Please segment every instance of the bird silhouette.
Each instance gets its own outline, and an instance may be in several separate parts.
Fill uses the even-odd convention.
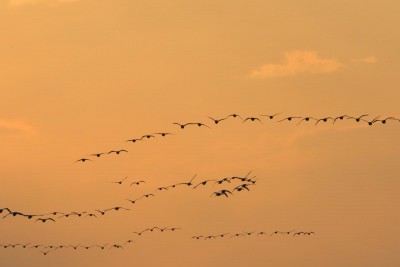
[[[298,125],[302,123],[304,121],[309,122],[307,121],[314,120],[319,120],[313,117],[305,117],[301,119],[297,124]]]
[[[244,119],[243,122],[244,123],[247,121],[253,121],[251,122],[258,121],[262,124],[263,124],[261,120],[259,118],[255,117],[248,117]]]
[[[128,151],[124,149],[120,150],[113,150],[108,152],[108,154],[110,154],[114,153],[118,155],[122,152],[124,152],[128,153]]]
[[[362,118],[359,120],[367,122],[369,126],[370,125],[371,126],[375,123],[379,121],[378,119],[380,116],[376,117],[372,120],[370,121],[369,121],[365,119]]]
[[[45,256],[51,251],[41,251],[41,253]]]
[[[294,119],[300,119],[303,117],[293,116],[289,116],[291,117],[287,117],[283,119],[278,121],[278,122],[282,122],[286,120],[288,121],[292,121]]]
[[[130,142],[134,143],[142,140],[142,138],[139,139],[135,138],[131,138],[133,139],[129,139],[124,142]]]
[[[351,117],[347,115],[342,115],[340,116],[339,116],[335,118],[334,117],[333,124],[335,124],[335,123],[339,118],[339,120],[343,120],[345,117],[346,119]]]
[[[375,121],[379,121],[383,124],[387,124],[385,123],[389,120],[396,120],[400,121],[400,120],[394,117],[388,117],[386,118],[381,120],[377,120]]]
[[[214,181],[216,181],[216,179],[212,179],[208,180],[205,180],[194,186],[193,189],[195,189],[199,186],[201,185],[204,186],[209,182]]]
[[[283,113],[275,113],[277,114],[269,115],[261,115],[259,116],[263,116],[267,117],[272,120],[272,118],[273,120],[275,116],[282,114]]]
[[[331,117],[327,117],[319,119],[318,119],[315,124],[316,126],[319,122],[323,121],[321,122],[326,122],[331,119],[331,120],[335,120]]]
[[[52,218],[39,218],[34,222],[41,221],[44,223],[47,221],[51,221],[55,222],[56,221]]]
[[[130,186],[135,185],[140,185],[140,183],[145,183],[145,181],[141,180],[139,181],[135,181],[130,184]]]
[[[75,163],[79,162],[82,161],[80,162],[93,161],[90,159],[86,158],[82,158],[80,159],[75,161]]]
[[[221,121],[225,120],[230,117],[226,117],[221,119],[215,119],[211,117],[207,117],[214,121],[215,124],[217,124]]]
[[[356,117],[348,116],[347,119],[353,119],[357,122],[360,122],[362,118],[367,116],[370,114],[364,114],[358,117]]]
[[[101,157],[99,156],[106,154],[104,153],[96,153],[88,155],[90,156]]]
[[[173,135],[173,133],[165,132],[162,132],[158,133],[153,133],[155,134],[162,135],[160,136],[164,137],[168,135]]]
[[[195,123],[188,123],[182,124],[174,122],[173,124],[179,125],[181,129],[184,129],[186,126],[194,124]]]
[[[124,178],[123,179],[119,181],[114,181],[110,183],[115,183],[121,185],[123,182],[124,181],[129,177],[126,177]]]
[[[150,134],[145,134],[147,135],[143,135],[141,138],[141,139],[146,138],[148,139],[153,138],[157,138],[155,136]]]

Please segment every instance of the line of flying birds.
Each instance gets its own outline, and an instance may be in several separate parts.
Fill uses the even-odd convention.
[[[130,239],[121,244],[111,244],[107,243],[103,244],[85,245],[80,244],[74,245],[48,245],[27,243],[25,244],[21,243],[11,244],[0,244],[0,248],[5,248],[3,249],[12,248],[35,249],[40,249],[40,252],[45,256],[52,252],[60,249],[85,250],[93,249],[104,250],[107,248],[110,249],[123,249],[127,245],[133,244],[136,241]],[[264,231],[256,232],[258,231],[248,232],[244,232],[232,234],[228,233],[221,234],[215,235],[205,235],[193,236],[190,238],[198,240],[202,239],[205,240],[210,239],[229,238],[251,236],[264,236],[268,234]],[[154,226],[156,227],[147,228],[139,232],[132,232],[139,236],[146,232],[155,232],[153,231],[165,232],[169,231],[174,232],[182,228],[176,227],[162,227]],[[309,236],[315,234],[315,232],[305,232],[303,231],[297,232],[294,230],[285,232],[279,231],[275,231],[270,234],[270,236],[277,235],[287,235],[298,236],[302,235],[304,236],[308,235]]]
[[[211,196],[217,196],[215,197],[223,196],[227,197],[235,192],[240,192],[244,190],[250,191],[250,186],[256,185],[257,180],[255,176],[249,177],[251,171],[245,176],[239,176],[225,177],[221,179],[209,179],[201,181],[198,183],[192,183],[197,176],[197,174],[192,177],[188,182],[182,182],[166,186],[158,187],[151,193],[144,194],[136,199],[124,199],[134,205],[139,200],[157,196],[154,193],[161,191],[167,191],[181,186],[196,189],[202,186],[205,186],[212,181],[214,185],[220,185],[225,183],[230,184],[234,181],[243,182],[230,190],[226,189],[213,192]],[[107,214],[114,211],[130,211],[130,208],[120,206],[117,206],[105,209],[96,209],[90,212],[86,211],[76,211],[68,212],[54,211],[46,213],[38,214],[25,213],[18,211],[14,211],[9,208],[0,208],[0,214],[5,214],[2,218],[4,219],[10,216],[15,217],[19,216],[29,219],[36,219],[35,222],[54,222],[61,218],[70,218],[74,217],[81,218],[89,217],[96,218]],[[146,182],[143,180],[135,180],[130,182],[130,186],[134,185],[138,185]],[[129,177],[126,177],[121,180],[110,182],[121,186]]]
[[[334,125],[337,121],[347,120],[351,120],[358,123],[360,122],[364,122],[371,126],[376,123],[380,123],[385,124],[390,121],[399,121],[400,123],[400,118],[394,117],[392,116],[384,118],[381,118],[381,116],[377,116],[372,119],[367,120],[368,114],[363,114],[356,116],[345,115],[335,116],[330,116],[319,118],[311,116],[290,116],[279,119],[277,122],[283,122],[287,121],[289,122],[296,121],[298,125],[303,124],[309,122],[315,122],[314,125],[317,125],[321,123],[326,123],[331,120]],[[248,122],[258,122],[263,124],[262,118],[266,118],[270,120],[274,120],[277,117],[283,113],[267,114],[262,114],[258,116],[250,117],[243,117],[240,115],[234,113],[222,118],[216,119],[212,117],[208,117],[215,125],[221,123],[221,122],[230,118],[236,118],[242,120],[243,123]],[[142,137],[132,138],[124,141],[134,143],[146,140],[153,138],[154,140],[158,136],[165,137],[169,135],[174,135],[174,133],[168,132],[156,132],[158,133],[147,134],[140,136]],[[128,150],[124,149],[114,150],[104,152],[89,154],[89,156],[99,158],[104,155],[108,155],[113,154],[119,155],[124,153],[128,153]],[[202,122],[190,122],[182,123],[174,122],[173,125],[177,125],[181,129],[185,129],[186,127],[193,126],[212,128],[206,124]],[[89,158],[83,157],[74,162],[82,162],[93,161]]]

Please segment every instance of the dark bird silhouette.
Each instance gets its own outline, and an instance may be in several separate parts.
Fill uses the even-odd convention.
[[[90,216],[88,217],[93,217],[97,218],[97,215],[93,213],[89,213],[85,216],[87,217]]]
[[[101,157],[99,156],[106,154],[104,153],[94,153],[96,154],[92,154],[88,155],[90,156]]]
[[[275,116],[282,114],[283,113],[275,113],[277,114],[269,115],[261,115],[259,116],[263,116],[267,117],[272,120],[272,118],[273,120]]]
[[[158,133],[153,133],[155,134],[162,135],[160,136],[164,137],[168,135],[173,135],[173,133],[165,132],[162,132]]]
[[[135,143],[135,142],[143,140],[141,139],[143,138],[138,139],[136,138],[132,138],[134,139],[129,139],[124,142],[131,142]]]
[[[244,236],[246,234],[237,233],[235,235],[234,233],[231,237],[231,238],[234,237]]]
[[[75,246],[71,245],[69,246],[75,250],[81,245],[79,244]]]
[[[114,181],[110,183],[115,183],[121,185],[123,182],[124,181],[129,177],[126,177],[124,178],[123,179],[119,181]]]
[[[233,191],[237,191],[239,192],[243,190],[245,190],[249,191],[251,190],[247,187],[252,185],[254,184],[243,184],[241,185],[240,185],[236,187],[235,187]]]
[[[41,253],[45,256],[51,251],[46,251],[45,253],[45,251],[41,251]]]
[[[396,120],[400,121],[400,120],[394,117],[388,117],[386,118],[381,120],[377,120],[375,121],[379,121],[383,124],[387,124],[385,123],[389,120]]]
[[[197,239],[198,240],[203,237],[205,236],[200,235],[202,236],[193,236],[192,239]]]
[[[192,182],[195,178],[197,175],[196,173],[189,182],[179,183],[174,185],[183,185],[192,186]]]
[[[173,231],[181,229],[182,228],[178,228],[175,227],[171,228],[166,228],[165,231],[169,231],[167,230],[172,231]]]
[[[81,215],[88,213],[85,211],[83,212],[72,212],[72,214],[77,215],[79,217],[83,216]]]
[[[198,188],[197,187],[201,185],[204,186],[209,182],[212,181],[216,181],[216,179],[213,179],[209,180],[205,180],[201,182],[192,188],[194,189]]]
[[[4,211],[8,211],[9,213],[13,213],[12,212],[9,208],[1,208],[0,210],[0,214]]]
[[[332,117],[326,117],[324,118],[318,119],[315,124],[316,126],[319,122],[323,121],[321,122],[327,122],[329,119],[334,120]]]
[[[105,215],[106,211],[96,210],[98,209],[94,210],[98,212],[102,215]]]
[[[232,192],[228,190],[224,190],[226,189],[219,191],[215,192],[210,196],[213,196],[214,195],[218,197],[219,196],[226,195],[224,196],[229,197],[228,193],[232,195]]]
[[[209,126],[203,123],[197,122],[193,123],[191,123],[197,125],[198,127],[202,127],[203,126],[209,128],[211,128]]]
[[[108,154],[110,154],[114,153],[118,155],[122,152],[124,152],[128,153],[128,151],[124,149],[120,150],[113,150],[108,152]]]
[[[54,211],[56,212],[52,212],[47,214],[41,215],[42,216],[51,215],[56,216],[60,214],[61,215],[66,213],[62,212]]]
[[[242,232],[249,236],[253,234],[254,232],[255,234],[254,230],[253,232]]]
[[[287,117],[277,122],[282,122],[286,120],[288,121],[292,121],[294,119],[299,119],[300,118],[301,119],[303,117],[293,116],[289,116],[291,117]]]
[[[91,160],[86,158],[81,158],[81,159],[74,161],[76,162],[74,163],[79,162],[82,161],[80,162],[93,161]]]
[[[369,115],[370,114],[364,114],[358,117],[356,117],[348,116],[347,119],[353,119],[357,122],[360,122],[362,118]]]
[[[182,124],[174,122],[173,124],[179,125],[181,129],[184,129],[186,126],[194,124],[195,123],[188,123]]]
[[[274,232],[270,234],[270,236],[278,234],[285,234],[289,235],[290,233],[294,231],[295,230],[290,230],[292,231],[281,232],[283,231],[274,231]]]
[[[149,139],[152,138],[156,138],[154,135],[148,134],[147,135],[143,135],[141,138],[141,139],[145,138]]]
[[[234,176],[230,178],[234,180],[236,180],[234,179],[241,180],[243,182],[247,180],[249,175],[250,175],[252,171],[251,171],[244,177]]]
[[[347,115],[342,115],[340,116],[339,116],[335,118],[334,117],[333,124],[335,124],[335,123],[339,118],[339,120],[343,120],[345,117],[346,119],[351,117]]]
[[[211,117],[207,117],[214,121],[215,124],[217,124],[221,121],[225,120],[229,117],[227,117],[220,119],[215,119]]]
[[[44,223],[47,221],[51,221],[55,222],[56,221],[52,218],[39,218],[34,222],[41,221]]]
[[[373,124],[379,121],[378,119],[380,116],[376,117],[372,120],[370,121],[369,121],[362,118],[361,121],[364,121],[368,123],[368,125],[372,126]]]
[[[108,244],[109,243],[102,245],[103,246],[98,245],[96,246],[103,250],[105,249],[105,248]]]
[[[124,245],[129,244],[135,242],[132,240],[127,240],[124,244]]]
[[[232,114],[231,114],[226,117],[227,118],[231,117],[236,118],[238,117],[239,118],[243,120],[243,118],[238,114],[234,114],[236,113]]]
[[[309,122],[307,121],[314,120],[319,120],[313,117],[305,117],[301,119],[297,124],[298,125],[304,121]]]
[[[135,181],[130,184],[130,186],[135,185],[140,185],[140,183],[145,183],[145,181],[141,180],[139,181]]]
[[[214,185],[215,184],[221,184],[225,182],[231,183],[230,180],[231,182],[232,178],[223,178],[223,179],[215,181]]]
[[[261,120],[259,118],[255,117],[247,117],[249,118],[245,118],[243,121],[244,124],[246,121],[250,121],[255,122],[253,121],[258,121],[262,124],[263,124]]]
[[[113,210],[118,211],[121,209],[121,210],[125,210],[129,211],[130,209],[122,207],[115,207],[107,209],[104,211],[109,211]]]
[[[259,232],[258,231],[257,236],[261,235],[265,235],[267,233],[263,232]]]

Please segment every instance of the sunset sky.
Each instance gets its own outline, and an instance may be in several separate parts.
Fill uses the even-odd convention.
[[[276,121],[287,116],[312,116],[320,118],[329,116],[370,114],[367,118],[394,116],[399,118],[400,80],[400,2],[391,0],[374,1],[266,0],[242,1],[122,0],[0,0],[0,206],[28,214],[37,214],[54,211],[85,211],[120,206],[132,209],[97,218],[71,218],[43,223],[12,216],[0,220],[0,244],[26,243],[60,245],[120,244],[131,238],[136,242],[124,249],[58,250],[43,256],[38,249],[0,248],[0,267],[130,266],[193,266],[356,267],[399,266],[400,215],[399,120],[372,126],[350,120],[318,124]],[[208,186],[194,190],[183,188],[157,193],[155,197],[133,205],[124,199],[138,197],[159,187],[187,181],[197,173],[196,182],[209,179],[246,175],[250,171],[259,179],[250,192],[237,192],[231,197],[209,197],[217,189],[232,189],[235,185]],[[274,121],[261,116],[263,122],[245,122],[231,118],[216,125],[207,117],[222,118],[234,112],[246,117],[283,112]],[[242,232],[265,231],[268,235],[193,241],[192,236]],[[132,233],[152,226],[181,227],[179,231],[136,236]],[[93,158],[92,162],[73,162],[92,153],[107,152],[114,149],[126,149],[130,153]],[[175,134],[132,144],[124,140],[164,131]],[[313,236],[268,236],[276,231],[315,231]],[[189,127],[182,130],[172,122],[201,121],[212,128]],[[144,179],[146,183],[136,187],[111,183],[127,176],[129,181]]]

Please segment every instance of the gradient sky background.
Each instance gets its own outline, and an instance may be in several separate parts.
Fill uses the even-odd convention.
[[[222,117],[234,112],[246,116],[282,112],[286,115],[312,116],[361,115],[399,116],[400,22],[398,1],[319,1],[315,0],[293,1],[218,1],[46,0],[0,0],[0,148],[1,206],[28,213],[83,210],[129,204],[123,199],[139,196],[157,187],[185,181],[197,173],[199,178],[219,178],[235,175],[244,175],[251,170],[259,178],[257,187],[231,198],[209,198],[213,188],[167,192],[134,206],[131,212],[123,212],[97,219],[70,219],[42,225],[19,217],[0,220],[0,243],[78,244],[119,243],[132,238],[138,243],[124,250],[88,251],[59,250],[45,257],[36,250],[0,249],[1,266],[149,266],[289,266],[326,267],[347,266],[358,267],[399,265],[400,184],[398,162],[400,124],[396,122],[372,126],[346,121],[333,125],[299,125],[264,120],[264,125],[230,120],[210,129],[196,128],[181,130],[171,122],[201,121],[212,125],[207,116]],[[217,234],[226,232],[291,230],[316,231],[316,236],[295,238],[283,236],[197,241],[189,238],[196,234]],[[75,160],[88,154],[122,148],[129,149],[129,154],[109,157],[85,164],[73,164]],[[177,135],[136,144],[126,144],[124,140],[156,131],[171,131]],[[180,232],[149,235],[139,238],[131,233],[152,226],[174,226],[183,228]],[[147,180],[146,185],[136,189],[109,183],[124,177]]]

